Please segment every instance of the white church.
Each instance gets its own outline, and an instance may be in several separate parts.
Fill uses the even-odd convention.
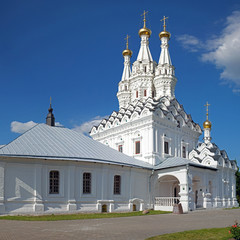
[[[146,20],[144,15],[144,26],[138,31],[141,41],[140,48],[136,61],[131,65],[130,60],[133,52],[128,48],[128,39],[126,48],[123,52],[124,66],[122,77],[118,87],[119,110],[112,112],[108,119],[103,119],[98,126],[93,127],[90,134],[93,139],[67,128],[56,126],[51,103],[45,124],[38,124],[11,142],[0,148],[0,214],[76,212],[106,212],[137,211],[145,209],[165,210],[172,211],[174,204],[181,203],[184,213],[200,208],[226,208],[237,206],[235,173],[237,169],[236,161],[229,159],[225,150],[220,150],[216,144],[211,141],[211,123],[208,119],[208,102],[207,105],[207,118],[203,125],[203,143],[199,143],[199,138],[202,134],[202,129],[185,111],[183,107],[175,97],[175,87],[177,80],[175,76],[175,69],[170,59],[169,48],[170,33],[166,30],[165,17],[163,30],[159,35],[161,43],[161,52],[158,63],[153,60],[149,47],[149,39],[152,31],[146,27]]]

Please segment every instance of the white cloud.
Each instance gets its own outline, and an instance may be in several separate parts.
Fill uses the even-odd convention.
[[[83,123],[79,126],[74,126],[73,130],[80,132],[86,135],[89,135],[89,133],[91,129],[94,126],[96,126],[103,120],[101,119],[108,118],[108,116],[100,117],[102,116],[97,116],[93,118],[88,121]]]
[[[240,84],[240,11],[234,11],[226,20],[226,24],[224,28],[219,36],[214,36],[203,44],[200,40],[195,37],[190,35],[186,35],[178,36],[177,39],[183,46],[186,49],[190,51],[203,51],[201,57],[201,61],[213,63],[217,68],[222,70],[220,77],[227,83],[234,88],[236,87],[239,88]],[[234,91],[235,92],[239,90]]]
[[[64,126],[59,122],[55,122],[55,126],[62,127]]]
[[[187,34],[182,35],[176,36],[176,40],[180,42],[183,48],[184,48],[192,52],[196,52],[203,48],[203,44],[199,39],[194,36]]]
[[[23,133],[25,132],[36,125],[38,123],[36,123],[32,121],[31,121],[24,123],[16,121],[13,121],[11,124],[11,131],[17,133]]]

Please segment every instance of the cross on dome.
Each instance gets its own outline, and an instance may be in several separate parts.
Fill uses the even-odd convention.
[[[164,31],[166,31],[166,19],[170,18],[169,17],[165,17],[164,15],[163,19],[159,20],[164,22],[163,28],[164,26]]]

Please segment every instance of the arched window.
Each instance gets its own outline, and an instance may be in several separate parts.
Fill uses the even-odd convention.
[[[144,97],[148,96],[147,95],[147,90],[145,88],[144,93]]]
[[[136,91],[136,98],[138,98],[138,91]]]
[[[83,174],[83,194],[91,194],[91,173],[86,172],[84,173]]]
[[[60,177],[59,171],[50,171],[49,176],[49,194],[58,194],[59,192],[59,175]]]
[[[119,175],[115,175],[114,178],[114,194],[121,194],[121,176]]]

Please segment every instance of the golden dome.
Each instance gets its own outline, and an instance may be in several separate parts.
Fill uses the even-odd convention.
[[[133,52],[128,48],[129,42],[128,44],[128,39],[131,37],[127,35],[126,39],[125,37],[126,43],[126,48],[122,53],[123,56],[130,56],[131,57]]]
[[[151,34],[151,30],[145,27],[144,27],[140,29],[138,33],[141,38],[141,35],[147,35],[149,38]]]
[[[159,33],[159,38],[161,39],[163,37],[168,37],[170,40],[171,34],[167,31],[163,31]]]
[[[130,56],[131,57],[133,52],[129,49],[125,49],[122,53],[123,56]]]
[[[206,130],[206,128],[211,129],[212,124],[211,123],[209,120],[206,120],[203,124],[203,126]]]
[[[164,30],[163,31],[159,33],[159,38],[161,39],[163,37],[168,37],[170,40],[171,34],[167,31],[166,30],[166,19],[167,19],[169,18],[164,16],[163,19],[159,20],[162,21],[163,21],[163,28]]]

